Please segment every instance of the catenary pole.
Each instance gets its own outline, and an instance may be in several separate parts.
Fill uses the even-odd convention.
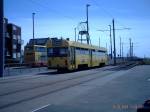
[[[33,27],[33,47],[35,44],[35,13],[32,13],[32,17]]]
[[[111,60],[112,58],[112,43],[111,30],[111,25],[107,25],[110,27],[110,46],[111,56]]]
[[[4,53],[5,49],[4,51],[5,47],[4,46],[5,43],[4,40],[5,42],[4,37],[4,24],[3,26],[4,22],[3,24],[4,18],[4,8],[3,10],[4,7],[3,2],[5,1],[1,0],[0,1],[0,77],[3,77],[4,73],[4,56],[5,58]]]
[[[89,31],[89,20],[88,7],[91,5],[87,4],[86,7],[86,13],[87,21],[86,19],[87,27],[87,44],[91,43],[90,42]]]
[[[114,52],[113,50],[114,54],[114,65],[116,65],[116,45],[115,41],[116,43],[115,38],[115,30],[114,19],[112,20],[113,28],[113,38],[114,48]]]

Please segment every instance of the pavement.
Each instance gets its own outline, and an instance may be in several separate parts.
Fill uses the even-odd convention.
[[[23,75],[23,76],[0,79],[0,112],[86,112],[136,112],[137,108],[143,104],[145,100],[150,99],[150,65],[140,65],[131,68],[127,67],[125,70],[123,66],[121,68],[109,66],[101,68],[90,69],[90,70],[79,71],[68,73],[58,73],[54,71],[45,72],[34,75]]]
[[[4,71],[4,77],[16,76],[27,75],[31,75],[45,72],[48,71],[46,72],[50,71],[46,68],[48,67],[34,67],[36,68],[27,67],[23,66],[25,67],[6,67]]]

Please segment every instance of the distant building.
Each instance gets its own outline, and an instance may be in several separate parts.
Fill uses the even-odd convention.
[[[47,42],[50,38],[36,38],[34,39],[30,39],[28,44],[30,45],[34,45],[32,44],[37,45],[44,45],[45,46]]]
[[[21,47],[22,43],[21,36],[21,27],[18,26],[14,24],[10,23],[8,23],[8,19],[5,18],[4,20],[4,24],[5,40],[5,62],[6,64],[15,63],[20,63],[21,61]]]

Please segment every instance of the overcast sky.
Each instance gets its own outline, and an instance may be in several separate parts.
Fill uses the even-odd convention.
[[[36,12],[35,19],[35,33],[36,37],[40,38],[45,37],[60,37],[69,38],[74,41],[74,28],[78,26],[79,22],[86,20],[85,13],[85,7],[87,3],[91,5],[89,8],[89,19],[90,35],[93,45],[99,45],[99,36],[101,41],[100,45],[106,47],[106,42],[108,48],[110,48],[109,39],[109,32],[100,32],[96,30],[103,29],[109,29],[108,25],[112,23],[112,18],[116,19],[115,20],[115,25],[116,29],[125,28],[131,28],[131,30],[126,30],[116,31],[116,37],[117,55],[119,52],[119,37],[121,37],[124,44],[124,55],[126,55],[129,49],[129,38],[132,38],[134,45],[134,54],[141,57],[148,56],[150,57],[150,44],[149,46],[150,38],[150,0],[4,0],[5,4],[5,17],[9,19],[9,22],[13,23],[19,26],[21,26],[22,30],[22,38],[24,41],[24,46],[28,42],[31,37],[32,39],[32,12]]]

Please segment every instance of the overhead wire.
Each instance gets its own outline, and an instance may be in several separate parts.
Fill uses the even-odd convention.
[[[38,2],[34,0],[27,0],[33,3],[34,4],[38,5],[38,6],[47,10],[51,10],[50,14],[51,13],[53,13],[58,15],[59,13],[59,17],[60,16],[64,18],[68,19],[72,21],[74,20],[74,18],[63,14],[61,12],[51,8],[45,5]]]
[[[107,13],[108,16],[112,18],[114,18],[114,16],[108,11],[99,3],[95,0],[91,0],[97,7],[102,9],[105,13]]]
[[[91,0],[91,2],[93,2],[99,8],[102,9],[108,16],[111,17],[111,19],[115,18],[115,20],[117,24],[119,23],[120,26],[122,26],[122,28],[128,28],[119,21],[119,22],[117,18],[114,17],[115,16],[103,7],[100,3],[101,3],[96,1],[96,0]],[[120,28],[119,29],[120,29]],[[129,28],[128,29],[129,29]]]

